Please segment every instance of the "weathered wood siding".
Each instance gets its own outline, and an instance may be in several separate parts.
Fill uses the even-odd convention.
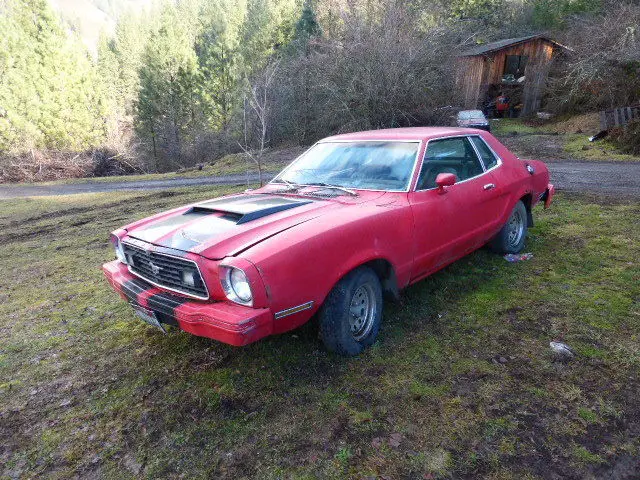
[[[485,61],[484,57],[477,56],[475,57],[465,57],[461,59],[458,65],[458,86],[462,96],[464,108],[469,109],[475,109],[481,97],[481,91],[482,79],[484,75]]]
[[[523,94],[523,106],[522,113],[526,115],[534,112],[540,110],[542,98],[553,54],[553,44],[543,40],[538,40],[534,49],[532,49],[533,54],[529,57],[529,62],[525,71],[526,79]]]
[[[507,56],[512,55],[528,56],[527,64],[524,72],[526,79],[523,88],[523,106],[522,113],[526,114],[539,110],[546,80],[554,50],[554,44],[544,39],[538,38],[518,45],[506,47],[498,51],[482,55],[460,58],[459,67],[458,84],[465,108],[475,108],[480,106],[490,85],[497,85],[501,84]]]

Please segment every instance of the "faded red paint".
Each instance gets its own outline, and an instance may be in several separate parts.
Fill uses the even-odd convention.
[[[234,345],[244,345],[271,334],[285,332],[306,323],[318,309],[335,284],[349,271],[372,260],[384,259],[392,266],[400,289],[433,273],[487,243],[505,223],[516,203],[523,197],[530,197],[532,207],[544,196],[545,208],[550,205],[554,192],[545,163],[538,161],[527,161],[534,169],[533,175],[527,171],[525,163],[513,155],[487,131],[451,128],[410,128],[355,133],[331,137],[332,140],[417,140],[422,143],[408,192],[358,191],[358,197],[342,196],[331,199],[313,198],[315,202],[255,220],[234,228],[226,236],[214,238],[189,249],[185,257],[198,263],[211,297],[207,302],[168,292],[183,303],[174,309],[172,316],[183,330]],[[480,135],[501,159],[501,165],[477,177],[439,189],[414,191],[428,140],[466,134]],[[226,299],[218,274],[220,265],[240,267],[248,277],[254,297],[253,307],[241,306]],[[167,290],[149,285],[148,291],[125,296],[122,285],[135,279],[124,264],[114,261],[104,265],[103,269],[111,285],[123,297],[148,308],[148,297]],[[135,222],[113,233],[122,239],[156,223],[184,213],[192,206],[186,206]],[[311,198],[297,194],[282,192],[282,185],[269,184],[252,193],[260,195],[271,193],[292,198]],[[313,301],[312,308],[276,320],[275,314]],[[495,188],[485,189],[486,184],[494,184]]]

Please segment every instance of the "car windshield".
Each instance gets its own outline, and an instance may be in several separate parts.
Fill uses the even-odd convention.
[[[483,119],[485,118],[483,112],[479,110],[471,110],[467,111],[462,111],[458,113],[458,117],[460,120],[479,119]]]
[[[400,191],[407,190],[411,178],[419,147],[419,142],[378,141],[355,141],[353,142],[328,142],[318,143],[275,178],[272,183],[282,183],[308,185],[329,185],[357,189]]]

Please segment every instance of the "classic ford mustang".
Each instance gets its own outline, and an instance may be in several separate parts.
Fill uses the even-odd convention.
[[[264,187],[179,208],[140,220],[111,233],[117,259],[103,266],[104,273],[115,290],[130,303],[141,318],[164,331],[164,325],[174,325],[186,331],[240,347],[269,335],[289,331],[317,316],[320,336],[327,348],[344,355],[356,355],[374,343],[382,322],[383,298],[395,299],[402,288],[418,281],[484,245],[502,253],[517,253],[523,249],[528,227],[533,224],[532,209],[540,200],[548,208],[554,193],[546,166],[540,161],[518,159],[486,131],[457,128],[405,128],[346,134],[327,138],[315,144]]]

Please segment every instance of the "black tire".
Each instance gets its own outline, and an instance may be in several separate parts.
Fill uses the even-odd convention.
[[[381,284],[374,271],[368,267],[362,266],[350,272],[338,282],[329,294],[319,312],[318,316],[320,337],[328,350],[344,356],[356,356],[375,342],[381,325],[383,301]],[[360,303],[365,297],[369,298],[367,306],[371,306],[372,312],[367,308],[368,313],[362,327],[357,329],[361,318],[351,313],[355,310],[364,311]]]
[[[528,218],[526,208],[522,201],[518,201],[511,213],[506,223],[495,237],[489,243],[490,248],[495,252],[504,254],[513,253],[511,254],[519,253],[524,249],[527,232]]]

